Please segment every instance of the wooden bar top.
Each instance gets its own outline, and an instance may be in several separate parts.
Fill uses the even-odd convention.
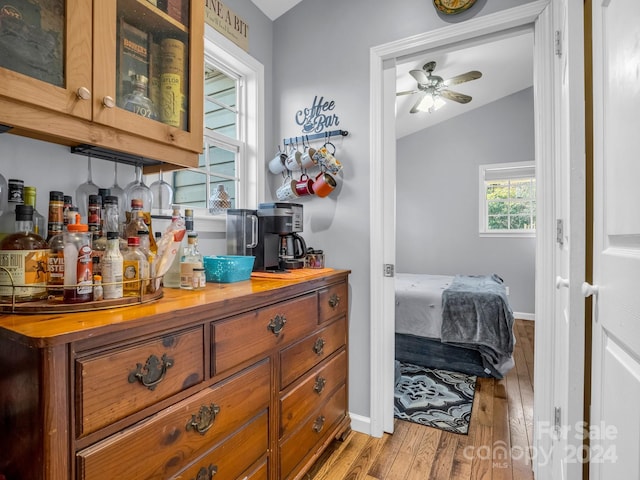
[[[150,303],[92,311],[67,313],[9,314],[0,314],[0,335],[10,337],[20,342],[38,348],[85,339],[100,334],[153,324],[157,330],[158,322],[167,321],[169,327],[173,328],[192,323],[199,318],[220,318],[257,308],[266,304],[285,300],[340,280],[351,272],[347,270],[334,270],[324,269],[315,274],[311,274],[301,279],[287,279],[256,278],[234,283],[208,283],[204,289],[192,291],[168,288],[163,288],[163,297]]]

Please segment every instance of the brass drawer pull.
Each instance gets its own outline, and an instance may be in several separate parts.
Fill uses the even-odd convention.
[[[217,405],[212,403],[208,408],[206,405],[201,406],[197,415],[192,415],[191,420],[187,423],[186,428],[187,431],[194,430],[202,435],[203,435],[212,427],[217,415],[220,411],[220,407]]]
[[[331,295],[328,301],[329,306],[333,309],[335,309],[339,304],[341,300],[340,296],[335,293]]]
[[[319,433],[323,429],[326,418],[322,415],[320,415],[314,422],[314,423],[312,428],[314,432]]]
[[[137,381],[142,385],[153,391],[156,387],[165,377],[168,368],[172,367],[174,364],[174,360],[167,357],[164,353],[161,359],[154,355],[151,355],[147,360],[145,365],[138,363],[136,369],[136,370],[130,372],[128,379],[129,383],[134,383]]]
[[[199,470],[197,476],[193,479],[196,480],[211,480],[216,473],[217,473],[217,466],[211,465],[207,466],[209,467],[203,467]]]
[[[321,393],[324,389],[326,385],[326,379],[320,376],[318,376],[315,381],[315,383],[313,389],[317,394],[321,394]]]
[[[320,338],[318,338],[314,344],[313,349],[313,350],[317,355],[321,355],[323,353],[323,349],[325,345],[325,343],[324,339]]]
[[[286,319],[284,315],[277,314],[273,319],[271,319],[267,327],[274,335],[278,336],[283,329],[286,323]]]

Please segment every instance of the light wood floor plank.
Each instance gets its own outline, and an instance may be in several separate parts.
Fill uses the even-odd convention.
[[[533,420],[533,358],[535,323],[531,321],[516,320],[514,331],[517,340],[514,355],[516,365],[502,380],[478,378],[470,426],[468,435],[458,435],[405,421],[395,420],[393,435],[385,434],[379,440],[353,431],[343,442],[335,441],[310,470],[306,478],[310,480],[428,480],[533,480],[530,458]]]

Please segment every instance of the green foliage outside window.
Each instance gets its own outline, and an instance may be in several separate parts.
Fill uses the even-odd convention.
[[[520,179],[513,179],[495,180],[485,183],[487,208],[487,225],[489,231],[504,230],[524,230],[528,231],[535,230],[536,207],[535,200],[535,178],[522,178]]]

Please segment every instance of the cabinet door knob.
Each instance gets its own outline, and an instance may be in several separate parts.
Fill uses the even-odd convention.
[[[108,108],[112,108],[115,107],[115,102],[113,98],[109,96],[104,96],[103,99],[102,103],[104,107]]]
[[[91,99],[91,93],[89,89],[85,87],[79,87],[76,92],[76,94],[78,98],[83,100],[87,100]]]

